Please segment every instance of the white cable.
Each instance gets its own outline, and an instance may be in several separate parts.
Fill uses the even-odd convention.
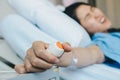
[[[16,74],[18,73],[14,70],[2,70],[4,71],[0,71],[0,75],[2,73],[16,73]]]

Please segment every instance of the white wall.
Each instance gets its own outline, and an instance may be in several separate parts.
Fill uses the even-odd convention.
[[[120,0],[96,0],[97,2],[97,7],[99,7],[106,15],[112,22],[113,23],[112,27],[119,28],[120,28],[120,8],[119,10],[120,6]]]
[[[56,4],[62,4],[62,0],[49,0]],[[88,2],[88,0],[73,0],[71,1],[79,2],[77,1],[84,2]],[[71,0],[66,0],[66,1],[70,1]],[[65,0],[64,0],[64,1],[65,1]]]

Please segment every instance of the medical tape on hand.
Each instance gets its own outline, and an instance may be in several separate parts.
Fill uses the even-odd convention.
[[[78,59],[75,54],[73,50],[72,55],[72,57],[71,64],[67,67],[71,70],[76,70],[77,69]]]

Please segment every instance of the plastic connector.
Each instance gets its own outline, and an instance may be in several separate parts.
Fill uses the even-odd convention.
[[[78,59],[76,56],[74,50],[72,53],[72,58],[71,63],[68,67],[68,69],[72,70],[76,70],[77,69]]]

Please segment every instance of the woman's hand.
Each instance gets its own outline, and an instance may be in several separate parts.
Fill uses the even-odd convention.
[[[66,56],[68,56],[63,54],[63,55],[64,56],[59,59],[53,55],[46,51],[46,49],[47,49],[49,45],[45,43],[40,41],[37,41],[33,43],[32,47],[28,49],[24,62],[24,64],[20,64],[15,66],[15,70],[19,73],[35,72],[39,72],[44,71],[50,68],[54,65],[57,64],[55,65],[61,66],[65,66],[69,65],[70,61],[66,59]],[[64,43],[62,44],[65,51],[65,52],[69,52],[73,49],[66,43]]]

